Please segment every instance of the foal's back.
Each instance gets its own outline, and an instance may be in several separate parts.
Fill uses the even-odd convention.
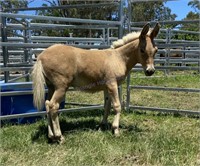
[[[39,55],[38,60],[41,60],[44,70],[45,74],[48,79],[49,83],[56,85],[61,85],[79,87],[86,87],[82,89],[87,91],[87,88],[93,89],[94,91],[103,89],[103,85],[102,81],[105,81],[112,77],[112,78],[116,76],[117,68],[120,66],[118,58],[117,53],[111,49],[101,50],[88,50],[77,48],[70,46],[57,44],[48,48]]]

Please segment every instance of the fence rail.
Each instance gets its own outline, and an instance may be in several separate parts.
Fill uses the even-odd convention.
[[[70,18],[57,17],[49,16],[41,16],[21,14],[16,14],[6,13],[0,12],[1,17],[15,18],[32,19],[37,20],[41,20],[50,21],[48,20],[54,21],[74,23],[78,23],[91,24],[98,24],[96,25],[102,24],[108,26],[112,25],[113,26],[118,26],[124,23],[120,21],[106,21],[102,20],[86,19]]]
[[[167,91],[171,91],[186,92],[200,92],[200,89],[185,88],[179,88],[165,87],[151,86],[128,86],[132,89],[138,89],[153,90],[158,90]]]
[[[45,111],[41,111],[43,112],[35,112],[31,113],[19,114],[8,115],[0,116],[0,119],[3,120],[15,119],[27,117],[43,116],[47,115],[47,112]],[[58,112],[60,113],[67,112],[77,112],[81,111],[90,110],[102,109],[103,107],[103,105],[99,105],[95,106],[88,106],[76,108],[62,109],[61,108]]]
[[[129,105],[129,109],[139,110],[154,111],[166,113],[175,113],[175,114],[177,113],[187,115],[200,116],[200,112],[199,111],[185,110],[176,109],[164,108],[153,107],[139,106]]]
[[[0,56],[1,69],[4,73],[4,78],[5,82],[11,82],[23,78],[21,77],[29,78],[30,74],[29,73],[34,63],[34,59],[31,55],[39,53],[54,43],[64,43],[69,45],[87,49],[102,49],[109,48],[112,41],[122,37],[124,30],[138,31],[147,22],[132,22],[131,19],[125,20],[126,17],[131,15],[131,11],[126,15],[123,12],[123,1],[107,3],[101,3],[97,5],[74,5],[58,7],[50,7],[47,9],[66,8],[71,8],[96,7],[108,5],[118,6],[119,7],[118,11],[119,21],[100,20],[58,17],[17,14],[5,13],[7,11],[11,11],[11,9],[4,10],[5,12],[0,12],[0,17],[2,18],[1,31],[1,40],[0,44],[2,49],[0,50],[1,58]],[[156,70],[164,71],[166,75],[172,70],[194,70],[200,72],[200,50],[199,41],[179,40],[174,37],[174,34],[185,34],[200,35],[200,32],[178,30],[174,29],[160,29],[160,36],[155,41],[159,49],[155,59]],[[130,84],[130,73],[127,79],[127,94],[126,105],[127,109],[138,109],[154,111],[169,112],[177,113],[178,112],[186,114],[199,115],[198,111],[163,108],[158,108],[139,106],[130,105],[130,94],[132,89],[160,90],[165,91],[179,91],[184,92],[199,93],[200,89],[165,87],[158,87],[153,86],[149,87],[145,86],[134,86]],[[30,33],[34,30],[40,30],[43,29],[61,30],[66,29],[85,29],[99,31],[101,32],[101,37],[91,37],[87,38],[83,37],[69,37],[35,36]],[[1,120],[16,118],[35,116],[44,116],[47,112],[40,112],[38,113],[33,113],[12,115],[0,116]],[[183,20],[181,21],[160,21],[161,25],[172,24],[182,24],[199,23],[199,20]],[[60,112],[78,111],[82,110],[97,109],[103,108],[102,104],[97,106],[92,106],[77,108],[73,108],[60,110]],[[21,92],[14,92],[2,93],[2,96],[17,95],[32,94],[31,90],[27,91]],[[39,10],[44,10],[48,7],[41,7],[39,8],[26,8],[12,9],[12,11]],[[12,80],[9,74],[14,71],[22,71],[23,74],[13,79]],[[25,21],[16,23],[7,23],[6,18],[15,19],[21,18]],[[141,66],[137,64],[132,71],[139,71],[143,70]],[[31,20],[47,21],[49,23],[33,23]],[[175,53],[181,55],[181,57],[170,57],[170,55]],[[13,37],[8,37],[8,30],[13,32]],[[118,36],[113,36],[112,33],[117,31]],[[150,21],[151,25],[155,25],[156,21]],[[14,31],[22,31],[22,34],[14,33]],[[56,24],[51,23],[51,21],[56,21]],[[76,23],[80,23],[83,25],[76,25]],[[164,54],[164,57],[161,57],[160,54]],[[65,25],[66,22],[71,25]],[[124,25],[126,21],[128,25]]]

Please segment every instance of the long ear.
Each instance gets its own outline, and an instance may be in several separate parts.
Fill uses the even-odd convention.
[[[150,24],[148,23],[145,25],[144,26],[141,32],[140,37],[142,39],[144,39],[145,38],[147,33],[148,33],[150,26]]]
[[[156,37],[160,29],[160,25],[161,24],[157,23],[156,24],[150,35],[150,38],[153,39]]]

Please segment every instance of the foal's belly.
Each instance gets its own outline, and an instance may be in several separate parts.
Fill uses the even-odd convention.
[[[100,77],[94,77],[88,76],[87,78],[84,74],[82,75],[78,75],[75,77],[74,77],[73,81],[72,81],[70,86],[74,87],[76,89],[81,91],[94,92],[98,91],[105,90],[107,85],[114,81],[115,83],[116,81],[119,86],[122,83],[125,78],[125,75],[121,75],[117,77],[113,76],[108,78],[109,77],[98,76]]]
[[[91,79],[81,78],[76,78],[72,81],[71,86],[78,90],[82,91],[93,92],[104,90],[105,90],[106,86],[106,80],[98,78],[99,79],[95,79],[89,78]]]
[[[76,83],[72,84],[73,87],[78,90],[82,91],[91,92],[95,92],[103,90],[105,90],[105,87],[106,89],[105,83],[101,82],[89,82],[91,83],[82,84],[78,84]]]

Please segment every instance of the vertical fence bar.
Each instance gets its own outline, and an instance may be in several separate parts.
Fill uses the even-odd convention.
[[[111,44],[110,39],[110,29],[108,28],[105,29],[106,37],[106,41],[107,45]]]
[[[125,0],[121,0],[119,6],[119,21],[122,23],[119,25],[118,34],[118,38],[122,38],[123,36],[123,31],[124,17],[124,11],[123,13],[124,9],[123,7],[124,1]]]
[[[120,40],[123,36],[123,31],[124,17],[124,10],[123,6],[124,4],[124,0],[121,0],[119,6],[119,20],[121,23],[118,28],[118,37]],[[119,97],[121,104],[122,102],[122,86],[119,86],[118,89]]]
[[[132,1],[128,0],[128,9],[127,18],[127,22],[128,26],[127,24],[128,27],[128,31],[130,34],[131,30],[131,24],[132,18],[131,14],[132,14],[131,2]]]
[[[31,27],[31,23],[29,22],[27,22],[28,31],[27,38],[28,41],[26,42],[31,43],[31,36],[32,36],[30,28]],[[33,62],[33,58],[30,47],[29,50],[29,63],[32,64]]]
[[[104,45],[106,45],[106,35],[105,28],[103,28],[102,31],[103,44]]]
[[[7,38],[7,32],[6,19],[5,17],[1,17],[2,24],[1,29],[1,33],[2,37],[1,41],[3,42],[7,42],[8,41]],[[4,67],[7,67],[8,65],[9,56],[8,54],[8,50],[7,46],[2,46],[2,50],[3,60]],[[4,74],[4,79],[5,83],[7,83],[9,79],[9,71],[5,71]]]
[[[164,65],[169,66],[170,66],[170,49],[168,46],[166,54],[167,55],[166,58],[166,64]],[[167,41],[166,39],[168,45],[169,44],[171,43],[171,29],[169,29],[171,28],[167,29]],[[169,71],[171,70],[167,69],[166,72],[167,75],[169,75]]]
[[[198,57],[198,61],[199,59],[198,64],[198,71],[200,75],[200,44],[198,49],[199,49],[198,53],[199,51]],[[200,38],[200,35],[199,36]]]
[[[127,78],[126,83],[127,81],[126,90],[126,105],[125,107],[126,111],[129,111],[130,99],[130,85],[131,71],[130,71],[127,76]],[[130,34],[131,30],[131,22],[132,18],[131,15],[132,11],[131,6],[131,2],[132,1],[128,0],[128,6],[127,21],[128,31]]]
[[[24,34],[24,43],[29,43],[29,28],[30,24],[27,22],[25,23],[24,24],[25,28],[24,29],[23,36]],[[25,63],[29,63],[30,62],[30,58],[29,54],[30,56],[30,52],[28,48],[25,48],[24,51],[24,61]],[[25,79],[26,79],[26,82],[29,82],[30,80],[28,73],[28,71],[25,71],[26,76],[27,75]]]
[[[127,84],[126,91],[127,89],[126,94],[126,111],[129,111],[130,101],[130,89],[131,91],[130,87],[130,83],[131,71],[130,71],[127,77],[127,82],[126,80]]]

